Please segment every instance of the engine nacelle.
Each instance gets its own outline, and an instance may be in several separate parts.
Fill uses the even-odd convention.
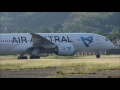
[[[58,44],[57,47],[57,53],[55,54],[62,56],[71,56],[75,54],[75,49],[72,43],[61,43],[63,44]]]

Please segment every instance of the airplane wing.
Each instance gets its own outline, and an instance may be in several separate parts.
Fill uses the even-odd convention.
[[[34,34],[30,33],[32,35],[33,45],[34,46],[40,46],[47,45],[51,45],[56,44],[52,42],[38,34]]]
[[[32,34],[32,33],[30,33],[32,35],[32,42],[33,42],[33,46],[24,51],[28,53],[31,53],[32,55],[37,55],[43,52],[51,52],[52,50],[54,50],[53,48],[55,48],[56,47],[56,44],[52,42],[42,36],[38,34]],[[51,49],[52,48],[52,49]]]
[[[44,37],[38,34],[34,34],[30,33],[32,35],[33,47],[38,47],[51,48],[55,48],[56,46],[56,44],[50,41]]]

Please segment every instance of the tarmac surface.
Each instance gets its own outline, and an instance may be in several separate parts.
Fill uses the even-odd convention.
[[[57,73],[58,68],[49,68],[45,69],[33,69],[19,70],[0,70],[0,78],[55,78],[61,76],[61,74],[57,74],[56,71]],[[120,78],[120,69],[117,70],[109,70],[97,71],[93,74],[68,74],[62,75],[64,76],[59,78]]]

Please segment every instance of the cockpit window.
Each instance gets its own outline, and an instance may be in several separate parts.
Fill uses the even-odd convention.
[[[108,41],[108,39],[104,39],[107,41]]]

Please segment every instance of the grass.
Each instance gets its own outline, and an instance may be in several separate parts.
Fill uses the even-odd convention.
[[[75,57],[74,55],[73,59],[66,58],[62,57],[62,59],[57,57],[58,59],[48,59],[48,56],[47,59],[43,58],[39,60],[40,59],[34,60],[35,59],[29,60],[31,59],[25,60],[18,60],[17,61],[16,56],[1,56],[0,59],[0,70],[4,70],[21,69],[30,69],[47,68],[51,68],[55,67],[59,69],[56,72],[56,74],[63,75],[60,77],[64,77],[66,73],[67,74],[81,74],[90,73],[94,74],[97,70],[109,70],[120,69],[120,59],[119,55],[113,55],[105,56],[103,55],[100,59],[96,59],[94,55],[94,57],[92,56],[84,56],[80,57],[80,56]],[[51,57],[49,58],[54,58],[54,57],[56,58],[56,56]],[[59,77],[58,75],[57,77]],[[75,58],[77,59],[74,59]]]
[[[16,60],[17,56],[18,55],[8,55],[4,56],[0,56],[0,60]]]
[[[120,69],[120,65],[116,63],[113,63],[108,62],[104,63],[92,63],[94,64],[90,63],[82,63],[78,65],[70,66],[65,67],[58,70],[57,71],[56,73],[59,74],[63,75],[66,74],[96,74],[94,73],[98,70],[111,70]]]

